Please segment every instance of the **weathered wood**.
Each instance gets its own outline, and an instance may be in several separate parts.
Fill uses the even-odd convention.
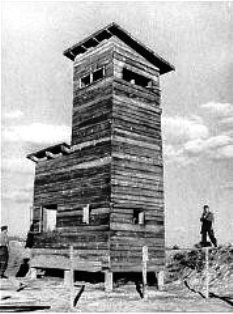
[[[205,296],[208,300],[209,296],[209,248],[207,247],[205,247],[205,288],[206,288],[205,292]]]
[[[68,268],[67,270],[64,270],[64,286],[67,286],[65,287],[70,288],[71,276],[72,278],[71,272]]]
[[[57,157],[57,155],[52,153],[48,151],[46,151],[45,154],[48,159],[53,159]]]
[[[59,253],[57,256],[47,254],[49,255],[37,255],[32,258],[32,263],[33,267],[40,268],[51,268],[51,269],[55,268],[62,269],[68,271],[63,275],[67,276],[67,282],[70,282],[70,267],[69,258],[65,256],[61,256]],[[95,272],[100,271],[102,270],[102,266],[105,263],[101,260],[103,259],[98,259],[94,256],[88,256],[87,254],[86,259],[75,258],[74,261],[74,270],[91,271]],[[107,261],[105,264],[107,265]]]
[[[143,246],[142,249],[142,270],[143,292],[143,296],[144,300],[146,300],[148,299],[147,284],[147,263],[149,259],[148,252],[148,248],[147,246]]]
[[[69,285],[70,291],[70,308],[72,309],[74,305],[74,250],[72,244],[69,249],[70,268],[70,281]]]
[[[39,305],[29,304],[31,305],[25,304],[25,300],[24,302],[12,302],[9,306],[9,304],[0,305],[0,311],[5,313],[10,312],[10,313],[15,312],[30,312],[28,313],[35,311],[42,311],[50,309],[52,307],[49,305]],[[35,302],[34,300],[33,302]]]
[[[30,267],[30,279],[36,279],[37,278],[37,274],[38,272],[37,268],[34,267]]]
[[[115,62],[119,60],[122,64],[122,61],[128,65],[142,69],[145,73],[149,73],[153,75],[158,75],[158,68],[155,68],[157,67],[151,65],[145,58],[141,58],[138,54],[120,41],[116,39],[115,43],[116,43],[114,47],[114,60]],[[135,61],[135,57],[137,61],[136,63]]]
[[[116,36],[105,33],[106,40],[102,41],[101,37],[95,37],[76,47],[84,54],[74,57],[72,134],[71,139],[71,146],[59,146],[61,155],[57,156],[57,151],[45,150],[48,160],[39,160],[36,166],[34,193],[34,211],[33,218],[38,229],[44,218],[40,208],[57,208],[56,233],[46,236],[42,233],[35,236],[35,247],[45,249],[45,251],[34,251],[32,262],[35,267],[39,265],[51,268],[56,264],[63,269],[69,269],[67,250],[71,244],[74,250],[74,269],[93,271],[102,271],[108,269],[105,280],[112,285],[112,271],[141,271],[142,263],[141,248],[146,245],[149,249],[148,271],[163,268],[165,261],[164,196],[161,121],[159,69],[137,51],[128,46]],[[88,219],[84,219],[84,210],[89,207]],[[92,73],[101,68],[101,74],[99,78]],[[88,78],[85,83],[84,76]]]
[[[105,272],[105,291],[107,292],[111,292],[113,289],[113,273],[111,271],[107,270]]]
[[[157,272],[157,276],[158,290],[160,290],[160,291],[164,289],[164,270],[159,270],[161,271]]]

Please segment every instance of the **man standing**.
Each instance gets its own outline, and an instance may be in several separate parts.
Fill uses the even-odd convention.
[[[8,232],[8,228],[7,226],[3,226],[1,227],[0,242],[0,278],[7,278],[4,274],[6,269],[8,265],[9,253],[9,243]]]
[[[202,216],[201,216],[200,220],[202,223],[201,231],[202,237],[202,245],[205,246],[206,246],[207,242],[207,233],[212,243],[216,248],[217,246],[217,241],[214,235],[213,226],[212,226],[214,219],[213,213],[209,210],[209,206],[208,205],[204,205],[203,210]]]

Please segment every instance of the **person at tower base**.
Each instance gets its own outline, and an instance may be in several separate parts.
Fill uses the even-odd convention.
[[[8,232],[8,228],[7,226],[3,226],[1,227],[0,242],[0,278],[7,278],[4,274],[6,270],[8,265],[9,253],[9,243]]]
[[[214,235],[213,225],[214,217],[213,213],[210,210],[208,205],[204,205],[203,210],[202,216],[201,216],[200,220],[202,223],[201,230],[202,238],[201,242],[202,246],[207,246],[207,233],[210,239],[210,240],[215,247],[217,247],[217,241]]]

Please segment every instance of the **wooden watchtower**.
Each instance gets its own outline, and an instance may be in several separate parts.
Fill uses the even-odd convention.
[[[87,271],[136,272],[141,271],[142,247],[146,245],[149,249],[148,271],[155,272],[164,266],[165,260],[164,193],[163,184],[163,168],[161,126],[160,89],[159,80],[161,75],[175,69],[172,65],[134,38],[117,24],[112,23],[63,52],[65,56],[73,61],[73,105],[71,145],[61,143],[26,156],[36,163],[34,188],[33,219],[37,232],[33,253],[32,266],[42,268],[66,268],[67,260],[64,251],[70,245],[74,245],[74,269]]]

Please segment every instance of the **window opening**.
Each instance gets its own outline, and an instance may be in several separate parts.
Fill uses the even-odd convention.
[[[90,208],[89,204],[87,205],[83,208],[83,223],[88,224],[89,224],[90,216]]]
[[[133,215],[133,224],[138,225],[136,224],[143,225],[144,225],[144,211],[134,210]]]
[[[97,81],[103,78],[104,76],[104,70],[102,67],[101,69],[97,69],[97,70],[93,72],[93,82]]]
[[[88,75],[87,75],[81,78],[81,87],[84,87],[90,84],[91,82],[91,78],[90,74]]]
[[[43,208],[43,219],[42,217],[43,223],[43,232],[45,232],[52,231],[56,229],[57,219],[57,205],[53,205],[55,204],[51,205],[45,206]]]
[[[123,79],[126,81],[132,83],[130,84],[135,84],[144,87],[148,87],[152,85],[152,80],[146,77],[131,71],[125,68],[123,68]]]
[[[86,87],[92,83],[102,79],[105,75],[105,69],[106,68],[102,67],[80,78],[80,88]]]

